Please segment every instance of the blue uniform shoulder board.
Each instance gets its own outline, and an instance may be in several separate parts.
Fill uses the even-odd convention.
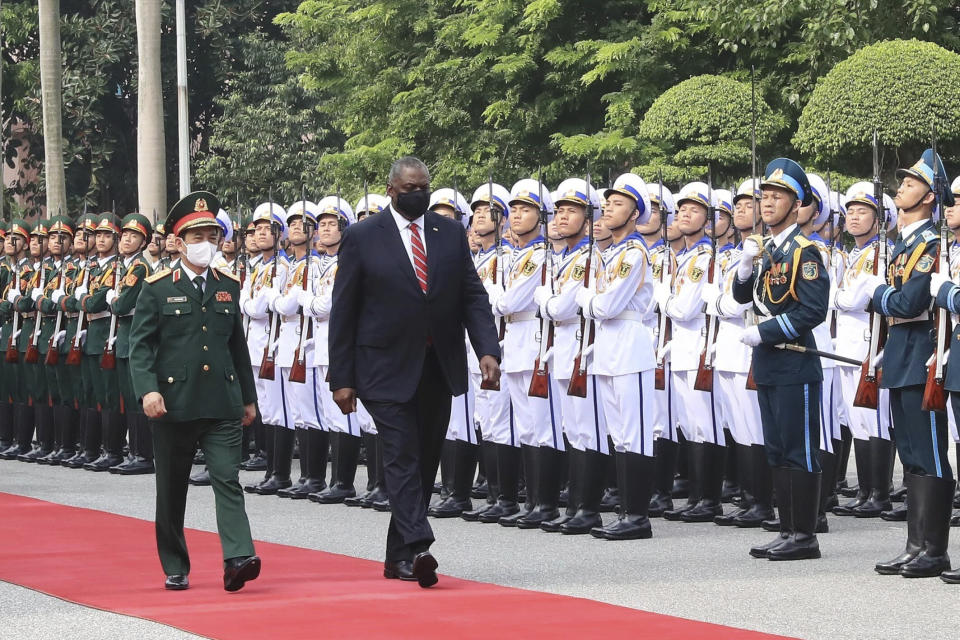
[[[927,229],[922,232],[921,236],[925,241],[929,242],[937,240],[938,236],[933,230]]]
[[[795,241],[800,247],[805,248],[813,246],[813,242],[801,234],[797,234],[794,239]]]

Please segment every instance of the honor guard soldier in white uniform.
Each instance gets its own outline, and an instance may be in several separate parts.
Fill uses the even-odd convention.
[[[884,225],[889,232],[896,223],[895,211],[892,216],[886,207],[878,206],[871,182],[859,182],[849,187],[844,198],[846,209],[846,230],[854,238],[854,245],[847,256],[843,279],[831,292],[830,305],[837,310],[837,330],[836,353],[859,360],[867,359],[870,339],[870,304],[874,282],[872,278],[878,257],[879,225]],[[846,423],[852,434],[858,479],[858,495],[852,500],[831,510],[837,515],[850,515],[873,518],[890,507],[889,490],[891,455],[889,392],[885,389],[879,389],[877,408],[873,409],[855,406],[854,402],[862,368],[839,363],[834,372],[841,380],[840,386]],[[885,255],[890,256],[893,245],[886,240]]]
[[[950,246],[950,265],[951,281],[960,283],[960,205],[956,204],[952,207],[944,208],[945,219],[955,237]],[[957,413],[951,406],[948,415],[949,428],[951,437],[955,443],[956,459],[960,462],[960,428],[958,428]],[[960,176],[951,183],[951,190],[954,196],[955,202],[960,201]],[[960,511],[955,511],[950,522],[952,527],[960,526]],[[954,497],[954,507],[960,508],[960,488]],[[958,321],[957,314],[953,313],[953,325],[956,326]],[[951,393],[951,398],[955,394]]]
[[[810,186],[803,168],[791,160],[780,157],[767,165],[761,185],[761,215],[773,236],[768,242],[755,235],[745,240],[733,292],[735,301],[746,303],[752,300],[762,319],[758,324],[746,328],[740,340],[754,349],[752,362],[762,420],[767,457],[772,469],[779,510],[780,533],[772,542],[750,549],[751,556],[775,560],[794,560],[820,558],[820,551],[815,532],[820,511],[819,416],[818,410],[822,377],[819,356],[776,347],[786,343],[814,349],[816,344],[812,330],[826,319],[829,290],[829,280],[818,249],[801,234],[796,222],[798,210],[814,201]],[[762,252],[764,256],[758,274],[753,262]]]
[[[570,178],[560,184],[555,195],[556,214],[554,218],[558,232],[566,241],[567,246],[557,259],[557,288],[552,292],[548,286],[538,286],[534,295],[542,315],[553,321],[555,328],[553,361],[557,392],[562,406],[563,426],[569,448],[570,487],[567,511],[557,518],[541,523],[541,529],[569,534],[587,534],[593,528],[602,526],[599,510],[604,488],[609,451],[607,431],[591,362],[590,341],[595,332],[593,322],[583,320],[575,297],[584,288],[595,292],[597,276],[602,267],[599,254],[587,237],[595,211],[600,211],[599,196],[594,186],[579,178]],[[583,379],[577,382],[583,392],[583,397],[571,393],[571,380],[576,375]],[[556,486],[556,478],[550,478],[551,486]],[[558,465],[554,465],[553,472],[559,473]],[[562,462],[563,458],[556,452],[557,459]]]
[[[481,389],[481,374],[478,362],[468,341],[468,364],[475,393],[475,416],[482,437],[481,450],[487,477],[487,504],[475,510],[460,514],[467,521],[476,521],[489,509],[494,509],[487,519],[500,518],[510,507],[505,504],[498,507],[498,467],[504,464],[516,464],[520,442],[514,423],[507,378],[502,376],[499,389]],[[490,294],[495,317],[502,339],[506,328],[505,317],[496,315],[495,304],[503,285],[509,279],[512,248],[504,237],[507,227],[507,216],[510,194],[504,186],[491,182],[478,187],[471,198],[472,228],[480,243],[480,248],[474,259],[478,276]],[[508,450],[502,454],[504,461],[499,462],[503,448]]]
[[[382,212],[389,204],[389,199],[385,196],[378,194],[367,194],[359,200],[355,208],[355,216],[357,221],[361,221],[369,215],[373,215]]]
[[[518,241],[513,254],[510,272],[505,282],[495,285],[487,283],[486,287],[494,302],[493,311],[495,316],[504,316],[506,323],[502,368],[511,399],[521,451],[502,447],[498,463],[498,478],[501,486],[497,509],[491,509],[480,517],[480,522],[491,522],[498,512],[507,511],[496,521],[505,526],[516,526],[519,520],[531,514],[538,502],[537,465],[540,447],[557,450],[563,450],[560,406],[552,385],[548,385],[548,399],[528,395],[540,350],[540,340],[548,341],[547,322],[541,323],[533,296],[535,288],[542,283],[549,248],[541,231],[541,211],[552,213],[553,205],[549,189],[534,179],[524,179],[513,185],[510,196],[510,225]],[[527,489],[527,501],[522,509],[516,503],[520,464],[516,457],[521,458]],[[538,528],[542,519],[529,520],[529,528]],[[545,279],[549,282],[554,276],[548,272]],[[560,515],[557,511],[550,516],[547,520]]]
[[[215,268],[222,269],[232,272],[236,272],[235,265],[237,257],[237,243],[239,227],[238,221],[233,219],[226,210],[220,209],[217,215],[217,221],[220,225],[224,235],[219,251],[215,257],[213,265]]]
[[[285,382],[276,369],[274,344],[279,334],[279,319],[269,306],[284,290],[289,273],[289,263],[279,244],[286,238],[286,210],[276,203],[266,202],[256,208],[253,215],[254,235],[260,251],[260,260],[247,280],[241,294],[241,310],[247,318],[247,340],[257,388],[258,406],[264,426],[264,440],[267,461],[265,477],[262,482],[245,486],[243,490],[268,495],[291,485],[289,478],[274,478],[274,453],[278,447],[284,450],[292,447],[292,424],[289,428],[283,387]]]
[[[648,331],[644,330],[643,320],[652,304],[653,279],[649,255],[636,226],[649,222],[651,207],[646,184],[640,177],[630,173],[619,176],[611,188],[605,191],[604,226],[612,232],[613,243],[603,254],[603,269],[594,291],[583,286],[578,289],[576,299],[586,317],[597,322],[592,364],[607,427],[615,448],[614,453],[620,505],[619,517],[608,525],[594,527],[590,532],[594,537],[612,540],[646,539],[653,536],[648,514],[654,478],[654,421],[650,419],[655,414],[654,385],[654,347]]]
[[[706,318],[701,294],[713,256],[712,239],[704,232],[710,215],[716,207],[716,198],[707,185],[700,181],[683,186],[677,198],[677,225],[684,238],[684,248],[678,253],[676,271],[672,288],[664,284],[655,284],[655,295],[660,308],[671,318],[672,338],[669,345],[673,391],[672,399],[675,418],[687,440],[691,481],[687,505],[663,514],[667,519],[691,522],[712,522],[715,516],[722,514],[721,494],[726,452],[722,425],[717,421],[712,392],[700,391],[694,387],[704,346]]]
[[[772,507],[772,480],[764,446],[761,418],[756,391],[747,388],[752,352],[751,348],[741,342],[740,338],[746,327],[756,325],[751,303],[738,303],[733,296],[733,287],[739,267],[742,253],[742,244],[727,252],[719,264],[718,276],[713,287],[704,287],[703,298],[709,312],[714,311],[719,320],[716,344],[715,365],[719,404],[718,411],[729,428],[740,454],[738,461],[740,481],[744,494],[738,509],[731,513],[714,519],[716,524],[747,528],[760,527],[764,521],[775,517]],[[744,239],[761,229],[758,206],[760,195],[759,182],[749,178],[740,185],[734,198],[733,225]]]

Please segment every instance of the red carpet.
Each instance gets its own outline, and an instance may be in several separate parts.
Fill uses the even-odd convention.
[[[583,599],[504,587],[442,576],[439,585],[429,590],[380,577],[380,563],[290,546],[257,542],[264,568],[260,578],[234,594],[223,592],[219,541],[215,534],[190,529],[187,534],[192,559],[191,588],[183,592],[166,592],[162,587],[163,576],[156,555],[152,522],[0,493],[0,579],[86,606],[151,620],[211,638],[235,639],[296,638],[490,638],[479,627],[492,617],[503,625],[494,635],[499,638],[617,637],[622,633],[631,638],[728,638],[757,640],[774,636],[646,612]]]

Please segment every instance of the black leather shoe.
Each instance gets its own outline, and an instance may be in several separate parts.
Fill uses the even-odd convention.
[[[950,520],[950,527],[960,527],[960,511],[955,511],[952,516]]]
[[[273,475],[270,479],[259,485],[253,491],[259,495],[275,495],[277,491],[291,486],[292,482],[289,478],[282,480]]]
[[[261,455],[257,455],[240,464],[240,469],[246,471],[265,471],[267,467],[267,463],[266,458]]]
[[[185,590],[189,588],[189,581],[187,575],[171,575],[166,577],[165,584],[165,590]]]
[[[374,510],[380,512],[391,512],[392,508],[388,497],[385,496],[383,500],[380,500],[370,503],[370,507]]]
[[[279,489],[276,494],[280,498],[291,498],[294,493],[298,491],[305,481],[305,478],[300,478],[297,482],[293,483],[288,487],[283,489]]]
[[[482,523],[497,523],[503,517],[511,516],[520,512],[520,508],[518,504],[514,502],[499,502],[493,505],[478,516],[478,521]]]
[[[347,497],[356,497],[356,491],[354,486],[335,483],[319,493],[315,501],[324,504],[336,504],[343,503]]]
[[[309,494],[322,492],[326,487],[325,480],[319,479],[307,478],[304,482],[297,485],[296,490],[292,492],[289,496],[292,500],[303,500],[308,499]]]
[[[101,457],[94,461],[83,465],[83,469],[90,471],[99,472],[107,471],[111,468],[120,464],[125,460],[122,456],[115,454],[104,454]]]
[[[384,578],[391,579],[398,579],[404,581],[416,581],[417,577],[413,573],[413,564],[411,561],[403,560],[394,562],[389,561],[385,561],[383,574]]]
[[[191,475],[188,481],[190,485],[199,486],[210,486],[211,482],[208,471],[205,467],[203,470]]]
[[[471,511],[473,507],[472,502],[469,498],[465,500],[458,500],[451,494],[450,496],[429,507],[427,512],[429,516],[437,518],[448,518],[457,517],[466,511]]]
[[[155,472],[154,460],[141,457],[138,456],[128,465],[119,471],[119,475],[136,475],[151,474]]]
[[[648,511],[648,517],[663,517],[663,514],[667,511],[672,511],[674,507],[672,497],[668,494],[658,491],[653,494]]]
[[[735,509],[728,513],[715,516],[713,520],[714,524],[721,526],[734,526],[734,519],[739,516],[745,514],[747,511],[746,505]]]
[[[361,508],[374,508],[375,504],[379,503],[383,506],[389,507],[389,497],[386,491],[383,487],[378,486],[373,489],[360,504]],[[385,510],[389,511],[389,508]]]
[[[429,551],[425,551],[416,555],[412,564],[412,573],[417,580],[420,587],[427,588],[434,585],[439,581],[436,572],[438,565],[436,560]]]
[[[713,522],[716,517],[723,514],[721,503],[710,500],[704,499],[692,508],[680,514],[680,520],[684,522],[693,523]]]
[[[789,536],[789,532],[781,532],[778,536],[769,543],[751,548],[749,553],[752,557],[759,558],[768,558],[769,551],[779,546],[788,540]]]
[[[237,591],[244,587],[246,582],[254,580],[259,576],[261,568],[261,559],[257,556],[251,556],[247,557],[239,557],[226,560],[224,564],[224,589],[229,592]]]
[[[945,571],[940,574],[940,579],[949,584],[960,584],[960,568],[952,571]]]
[[[899,522],[907,520],[907,502],[902,502],[895,507],[889,510],[882,511],[880,514],[880,518],[886,521]]]

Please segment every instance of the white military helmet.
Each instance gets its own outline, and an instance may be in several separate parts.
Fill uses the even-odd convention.
[[[741,198],[753,196],[758,201],[761,197],[761,191],[759,185],[759,179],[748,178],[741,183],[738,188],[733,200],[734,206]]]
[[[431,193],[431,195],[428,208],[432,211],[436,205],[445,205],[451,207],[455,210],[457,218],[466,229],[469,223],[469,214],[470,208],[464,196],[460,193],[451,188],[441,188]]]
[[[550,190],[547,186],[532,178],[527,179],[522,179],[514,184],[510,192],[508,204],[512,204],[516,202],[521,202],[529,204],[540,209],[545,209],[551,216],[555,209]]]
[[[951,184],[951,191],[955,196],[960,197],[960,175],[953,180]]]
[[[717,189],[713,191],[714,199],[718,213],[726,213],[732,216],[733,214],[733,198],[730,190],[724,189]]]
[[[648,223],[652,210],[648,186],[642,178],[632,173],[626,173],[617,177],[612,186],[604,191],[604,199],[608,198],[615,193],[620,194],[632,199],[636,203],[638,214],[636,224],[641,225]]]
[[[316,205],[317,213],[317,219],[324,215],[335,215],[342,221],[341,228],[345,228],[351,224],[356,223],[354,212],[349,203],[341,197],[334,195],[323,197]]]
[[[846,215],[846,208],[843,202],[843,198],[839,192],[835,191],[830,191],[830,207],[833,214],[833,224],[835,228],[839,226],[841,219],[841,217]]]
[[[361,197],[354,208],[355,213],[358,217],[361,213],[374,214],[384,211],[388,207],[390,202],[388,198],[384,195],[371,193]]]
[[[674,200],[674,195],[670,189],[658,183],[647,183],[647,191],[650,202],[660,205],[662,211],[666,211],[666,226],[673,225],[676,206]]]
[[[287,210],[286,220],[288,228],[290,223],[296,219],[302,219],[305,211],[307,217],[315,228],[318,217],[317,212],[317,204],[307,200],[296,200]]]
[[[856,183],[849,188],[841,201],[842,205],[846,208],[855,203],[863,204],[868,206],[879,212],[876,198],[874,196],[874,185],[870,182],[862,181]],[[888,204],[892,204],[892,198],[888,201],[889,196],[884,195],[884,212],[886,215],[888,229],[892,229],[896,224],[897,212],[894,204],[892,211],[888,208]]]
[[[893,198],[884,192],[883,197],[884,207],[887,217],[888,230],[892,230],[896,226],[898,215],[898,209]],[[934,214],[934,222],[937,222],[937,212],[935,209]]]
[[[600,206],[600,195],[595,186],[586,184],[588,183],[582,178],[568,178],[559,185],[553,196],[555,206],[557,206],[562,202],[568,202],[586,207],[589,200],[593,207],[595,212],[599,210]]]
[[[494,204],[500,207],[505,213],[508,209],[508,203],[510,199],[510,194],[505,187],[496,183],[492,183],[492,187],[490,183],[484,183],[477,188],[474,192],[470,202],[471,211],[475,209],[478,204],[489,204],[491,199],[489,193],[492,188],[492,199]]]
[[[287,235],[286,216],[286,209],[281,205],[271,202],[264,202],[255,208],[252,219],[255,225],[259,222],[268,221],[280,227],[280,231],[279,235],[280,239],[285,239]]]
[[[695,181],[687,184],[682,187],[676,199],[676,203],[678,208],[686,201],[695,202],[709,209],[711,207],[716,205],[716,191],[711,192],[707,184],[699,181]]]
[[[224,241],[227,242],[231,241],[234,233],[234,224],[226,210],[220,209],[217,214],[216,218],[222,229]]]
[[[813,200],[812,204],[816,207],[816,215],[812,221],[814,228],[819,228],[828,221],[830,211],[829,200],[829,191],[825,182],[819,175],[807,172],[807,176],[813,196]]]

